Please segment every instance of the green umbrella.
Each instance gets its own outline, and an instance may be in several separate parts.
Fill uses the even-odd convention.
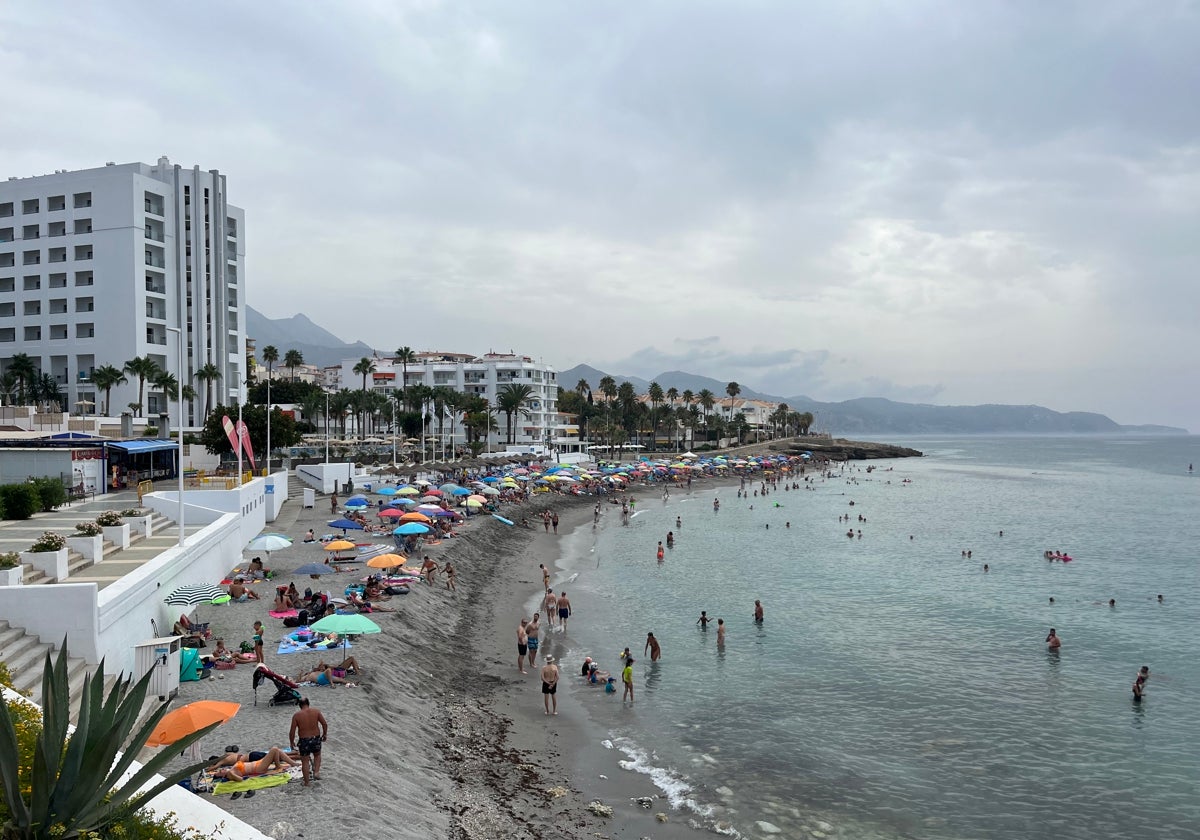
[[[320,633],[338,633],[343,639],[344,657],[345,651],[345,645],[350,635],[358,635],[380,633],[381,629],[375,622],[361,614],[340,614],[336,613],[325,617],[310,625],[310,630]]]

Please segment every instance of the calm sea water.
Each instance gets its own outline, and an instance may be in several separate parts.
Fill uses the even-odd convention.
[[[610,510],[599,529],[576,533],[563,560],[577,616],[568,635],[568,673],[589,653],[617,674],[619,651],[628,644],[636,654],[637,704],[631,709],[599,692],[574,691],[625,758],[629,771],[650,773],[686,817],[745,836],[880,838],[1200,838],[1200,670],[1196,647],[1200,622],[1200,473],[1187,474],[1189,461],[1200,467],[1200,437],[1168,438],[1006,438],[910,439],[928,457],[879,463],[871,474],[863,462],[809,490],[738,500],[735,489],[700,485],[663,503],[660,489],[634,489],[641,511],[626,528]],[[701,609],[727,622],[727,643],[718,650],[714,625],[705,634],[694,625]],[[1130,685],[1143,663],[1153,670],[1145,702],[1132,703]],[[655,665],[640,657],[648,630],[660,639],[665,656]],[[657,565],[654,547],[675,529],[677,546]],[[1043,641],[1050,626],[1064,639],[1061,653],[1049,654]],[[1045,549],[1061,549],[1077,559],[1068,564],[1045,562]],[[766,621],[760,628],[750,618],[756,597],[765,605]]]

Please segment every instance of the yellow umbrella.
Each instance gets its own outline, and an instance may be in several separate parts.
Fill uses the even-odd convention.
[[[472,498],[468,498],[465,504],[469,507],[483,507],[484,502]]]
[[[339,552],[343,550],[351,550],[356,547],[354,543],[346,540],[335,540],[328,543],[324,546],[324,550]]]
[[[367,562],[367,567],[384,569],[403,566],[406,561],[406,557],[393,553],[387,553],[370,558]]]
[[[420,491],[416,487],[408,486],[397,489],[397,495],[418,495]]]

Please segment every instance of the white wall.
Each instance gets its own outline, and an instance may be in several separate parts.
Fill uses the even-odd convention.
[[[266,504],[265,521],[274,522],[289,494],[289,480],[290,476],[287,471],[282,471],[271,474],[264,479],[265,487],[265,500]]]
[[[100,657],[98,643],[97,587],[94,582],[82,583],[64,583],[10,587],[0,587],[0,613],[14,628],[21,628],[36,636],[44,643],[60,645],[65,635],[71,653],[93,664],[98,663]]]
[[[185,523],[207,524],[214,521],[223,513],[236,513],[240,518],[240,530],[244,537],[242,546],[262,531],[267,520],[266,479],[261,477],[253,479],[240,487],[229,490],[184,490]],[[144,505],[177,522],[178,510],[178,492],[173,490],[162,490],[146,495],[143,500]]]
[[[301,481],[322,493],[332,493],[335,489],[340,493],[342,483],[350,480],[355,466],[351,463],[329,463],[324,464],[300,465],[296,467],[296,475]]]
[[[197,533],[189,536],[184,547],[174,546],[99,592],[97,604],[98,649],[114,669],[132,673],[134,666],[134,645],[153,638],[150,619],[156,619],[160,633],[167,634],[181,612],[191,612],[185,608],[167,606],[163,600],[178,586],[218,581],[241,561],[241,550],[244,544],[237,514],[227,513]],[[199,607],[201,621],[205,621],[204,612],[224,608],[220,606]],[[20,587],[26,590],[43,587]]]

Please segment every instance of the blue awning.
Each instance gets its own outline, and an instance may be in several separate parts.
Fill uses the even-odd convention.
[[[174,441],[155,439],[153,440],[121,441],[110,441],[107,447],[118,449],[130,454],[139,454],[167,450],[175,450],[179,447]]]

